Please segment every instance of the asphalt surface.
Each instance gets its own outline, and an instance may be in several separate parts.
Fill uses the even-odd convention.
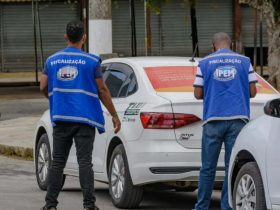
[[[26,86],[28,87],[11,87],[7,88],[1,87],[0,90],[0,112],[1,114],[0,121],[22,117],[31,116],[40,116],[48,107],[48,100],[43,97],[42,93],[39,92],[39,87],[35,86],[30,86],[32,87]]]
[[[34,170],[33,162],[16,159],[0,156],[0,210],[39,210],[44,203],[45,192],[40,190],[37,185]],[[152,210],[191,210],[196,200],[196,193],[194,192],[189,193],[183,192],[159,191],[144,191],[144,198],[139,209]],[[59,204],[58,209],[65,210],[77,210],[82,209],[82,194],[80,190],[78,178],[68,176],[66,179],[65,185],[59,197]],[[114,210],[116,209],[111,202],[108,190],[108,185],[96,182],[95,184],[96,188],[97,205],[99,206],[101,210]],[[219,193],[215,191],[210,210],[219,210]]]
[[[21,156],[29,159],[32,158],[33,152],[32,153],[34,132],[38,121],[42,115],[45,110],[48,109],[48,100],[44,98],[42,94],[39,90],[38,86],[10,87],[2,87],[0,86],[0,150],[0,154]],[[0,210],[2,210],[1,205],[0,203]]]

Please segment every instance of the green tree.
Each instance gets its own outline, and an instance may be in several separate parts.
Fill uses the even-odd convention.
[[[263,12],[263,13],[266,18],[268,38],[268,56],[269,78],[269,82],[275,87],[279,90],[280,90],[280,1],[278,0],[240,0],[240,3],[244,3],[248,4],[252,7],[258,9],[258,10]]]

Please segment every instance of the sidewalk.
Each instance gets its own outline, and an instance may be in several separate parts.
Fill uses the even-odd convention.
[[[0,73],[0,114],[3,116],[0,116],[0,154],[16,156],[27,159],[33,159],[33,138],[36,126],[39,119],[43,113],[48,107],[48,100],[44,98],[43,94],[40,91],[38,86],[32,86],[26,85],[26,82],[31,82],[36,80],[31,78],[35,75],[31,72],[11,73]],[[20,84],[17,88],[15,84]],[[4,87],[3,84],[7,84]]]
[[[34,116],[30,117],[24,117],[8,120],[0,121],[0,154],[16,156],[28,159],[32,159],[33,157],[33,138],[35,129],[40,116]]]
[[[25,86],[36,85],[36,76],[35,72],[0,72],[0,87],[19,86]],[[41,73],[40,71],[38,74],[38,81],[39,81]]]

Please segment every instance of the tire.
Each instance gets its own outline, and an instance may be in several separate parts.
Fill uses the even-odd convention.
[[[248,162],[242,166],[238,174],[234,184],[233,197],[233,209],[235,210],[248,209],[244,206],[249,206],[254,210],[265,210],[267,209],[266,204],[263,184],[261,175],[258,167],[256,163],[254,162]],[[245,187],[242,187],[242,181],[243,182],[243,186]]]
[[[124,147],[120,143],[114,150],[112,154],[110,159],[109,170],[109,191],[114,205],[119,208],[127,209],[134,208],[138,208],[142,200],[143,196],[143,188],[139,186],[134,186],[130,175],[128,163],[127,158]],[[118,164],[118,169],[116,169],[116,164]],[[122,189],[116,190],[122,186]]]
[[[41,190],[47,190],[48,182],[48,169],[50,168],[52,159],[51,158],[51,152],[48,137],[46,133],[40,137],[38,144],[36,148],[35,157],[36,177],[38,185]],[[65,182],[66,176],[66,175],[63,175],[62,182],[62,188]]]

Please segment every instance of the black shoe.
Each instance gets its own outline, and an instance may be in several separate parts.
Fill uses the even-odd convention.
[[[47,208],[46,206],[43,207],[39,209],[42,210],[58,210],[56,209],[58,208],[52,207],[48,209]]]

